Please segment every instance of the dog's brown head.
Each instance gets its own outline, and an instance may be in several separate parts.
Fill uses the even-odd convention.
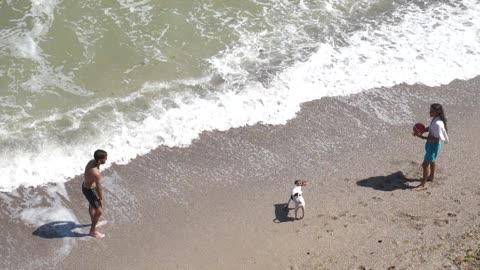
[[[295,185],[300,186],[306,186],[308,182],[308,181],[300,179],[301,180],[297,180],[293,183],[295,183]]]

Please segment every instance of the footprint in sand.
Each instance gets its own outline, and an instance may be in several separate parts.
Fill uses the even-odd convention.
[[[407,219],[410,226],[413,228],[417,230],[423,230],[423,228],[427,225],[421,220],[424,219],[418,216],[414,216],[408,213],[402,212],[401,212],[396,215],[403,219]]]
[[[358,203],[360,204],[360,205],[364,207],[367,207],[368,205],[368,204],[362,201]]]
[[[437,227],[442,227],[449,224],[449,221],[444,219],[435,219],[434,221],[434,225],[439,226]]]
[[[419,223],[411,224],[411,226],[415,229],[420,231],[424,229],[423,228],[427,225],[425,224],[424,224],[420,222]]]

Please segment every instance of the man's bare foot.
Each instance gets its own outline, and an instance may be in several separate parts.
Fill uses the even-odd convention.
[[[428,188],[426,186],[421,184],[422,185],[419,185],[412,190],[416,191],[420,191],[425,190]]]
[[[89,235],[95,238],[104,238],[105,236],[106,235],[101,233],[97,231],[92,233],[91,231]]]
[[[433,182],[433,177],[428,177],[426,181],[429,182]]]

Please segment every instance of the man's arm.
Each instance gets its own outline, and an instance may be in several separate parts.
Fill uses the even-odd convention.
[[[95,183],[96,183],[97,190],[99,197],[100,200],[102,204],[103,198],[103,189],[101,183],[101,179],[100,172],[97,170],[95,170],[93,174]]]

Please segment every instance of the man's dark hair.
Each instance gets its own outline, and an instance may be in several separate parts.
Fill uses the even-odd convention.
[[[94,157],[95,161],[97,161],[98,163],[99,160],[104,158],[107,157],[107,152],[103,150],[99,149],[94,152]]]

